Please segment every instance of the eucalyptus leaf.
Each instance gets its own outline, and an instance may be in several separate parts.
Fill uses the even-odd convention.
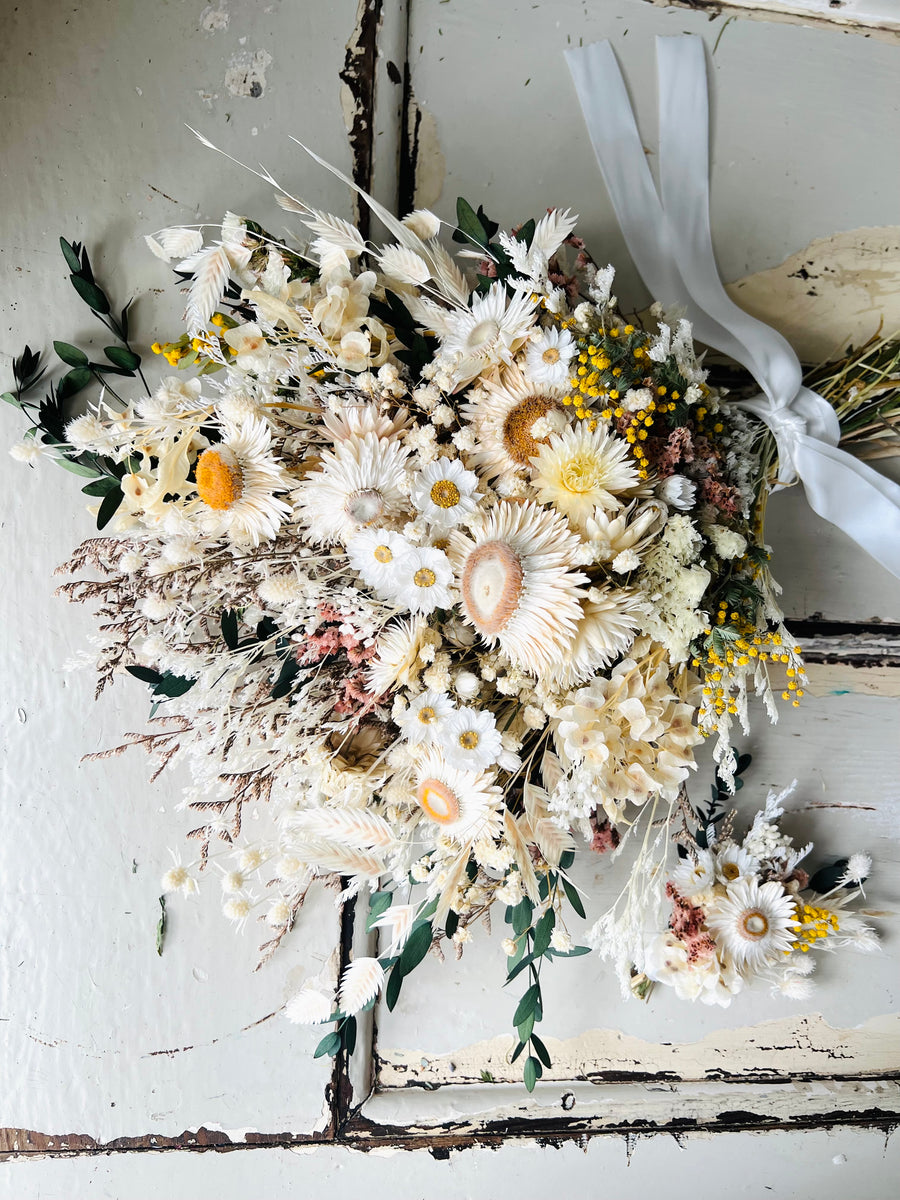
[[[586,915],[581,899],[573,885],[567,880],[563,879],[563,886],[567,897],[572,907],[579,916],[584,919]]]
[[[334,1056],[340,1051],[342,1044],[341,1035],[333,1030],[323,1038],[319,1043],[313,1055],[314,1059],[324,1056]]]
[[[542,1064],[548,1068],[552,1067],[552,1061],[544,1043],[536,1034],[532,1034],[531,1043]]]
[[[92,468],[72,460],[64,456],[56,457],[57,464],[67,470],[75,474],[85,477],[92,478],[96,478],[96,470]]]
[[[535,983],[528,988],[521,998],[515,1012],[513,1019],[513,1024],[517,1026],[536,1010],[539,1005],[540,997],[540,985]]]
[[[83,494],[94,497],[102,497],[106,495],[115,488],[119,486],[115,478],[107,476],[103,476],[93,480],[81,489]]]

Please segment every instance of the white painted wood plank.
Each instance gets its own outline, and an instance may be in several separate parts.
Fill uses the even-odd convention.
[[[0,822],[0,1124],[51,1135],[77,1133],[103,1141],[118,1137],[173,1136],[199,1127],[301,1133],[323,1128],[331,1060],[310,1061],[321,1031],[297,1029],[275,1015],[307,964],[314,974],[337,946],[338,920],[330,895],[318,896],[274,963],[253,975],[261,926],[236,935],[221,915],[217,885],[196,901],[169,899],[169,929],[162,958],[155,951],[160,877],[193,821],[175,810],[184,780],[176,776],[150,786],[148,760],[138,752],[106,763],[80,764],[81,755],[117,744],[126,730],[141,728],[149,710],[144,687],[127,679],[95,706],[91,672],[66,675],[62,663],[88,645],[89,616],[53,597],[53,569],[93,530],[74,476],[46,464],[32,472],[5,459],[6,448],[24,432],[10,409],[2,421],[2,555],[3,785]],[[104,346],[110,339],[70,289],[57,235],[87,241],[98,274],[120,304],[136,294],[137,344],[175,333],[182,303],[167,267],[149,254],[140,235],[171,223],[221,219],[226,207],[254,216],[278,232],[287,219],[260,180],[197,145],[185,121],[251,165],[260,159],[322,205],[350,215],[346,188],[309,162],[287,136],[298,135],[346,170],[350,165],[338,76],[358,10],[354,0],[324,6],[267,4],[260,0],[207,5],[115,5],[89,0],[62,12],[54,0],[38,0],[7,14],[0,65],[7,136],[0,193],[0,248],[7,309],[0,349],[9,354],[59,338]]]
[[[715,1136],[600,1138],[585,1142],[531,1144],[512,1138],[463,1153],[446,1151],[440,1154],[383,1149],[368,1154],[336,1147],[302,1151],[274,1149],[220,1154],[182,1152],[7,1163],[0,1166],[0,1198],[8,1200],[145,1200],[149,1196],[189,1197],[193,1200],[235,1200],[248,1196],[282,1200],[304,1195],[365,1196],[415,1200],[427,1197],[467,1200],[490,1196],[523,1200],[544,1200],[564,1186],[566,1194],[609,1197],[666,1195],[667,1200],[691,1200],[723,1191],[740,1196],[815,1196],[824,1200],[851,1195],[857,1200],[886,1200],[900,1166],[900,1142],[877,1129],[839,1128],[829,1131],[790,1130],[761,1134],[722,1133]]]

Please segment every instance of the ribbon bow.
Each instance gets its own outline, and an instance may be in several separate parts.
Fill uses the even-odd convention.
[[[726,293],[715,262],[709,216],[708,87],[703,39],[688,35],[656,38],[659,91],[659,193],[651,175],[622,76],[608,41],[566,53],[593,147],[630,254],[649,291],[663,304],[683,306],[698,339],[746,366],[762,390],[758,396],[737,403],[763,420],[774,433],[779,455],[779,480],[785,484],[800,478],[812,510],[844,531],[895,576],[900,577],[900,487],[839,448],[840,428],[834,408],[821,396],[803,386],[801,366],[794,350],[777,331],[741,310]]]

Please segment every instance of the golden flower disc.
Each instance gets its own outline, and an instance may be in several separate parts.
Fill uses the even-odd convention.
[[[459,737],[459,743],[462,748],[466,750],[473,750],[477,748],[480,740],[478,733],[474,730],[465,730]]]
[[[199,457],[196,468],[196,484],[199,497],[213,510],[226,510],[239,499],[243,491],[243,474],[235,455],[228,447],[219,446],[206,449]]]
[[[528,465],[531,458],[538,454],[540,446],[549,442],[548,438],[535,439],[531,431],[535,422],[549,413],[560,409],[558,402],[550,397],[536,395],[526,397],[514,406],[507,415],[503,427],[503,444],[510,457],[519,465]]]
[[[426,778],[418,786],[416,795],[418,802],[426,814],[433,820],[441,824],[448,824],[458,819],[460,811],[459,801],[454,792],[443,782],[434,778]]]
[[[378,563],[383,564],[387,564],[393,561],[393,554],[390,548],[385,545],[378,545],[373,552],[373,556]]]
[[[415,572],[413,579],[416,586],[421,587],[432,587],[436,582],[436,575],[434,571],[426,567],[422,567]]]
[[[765,915],[758,910],[751,910],[741,914],[740,925],[740,933],[749,940],[759,940],[767,935],[769,928],[769,922]]]
[[[453,508],[459,503],[461,495],[457,485],[451,480],[443,479],[435,482],[430,491],[430,500],[438,507],[445,509]]]
[[[738,878],[740,874],[740,870],[737,864],[733,862],[726,862],[722,868],[722,874],[727,881],[732,881]]]
[[[461,587],[463,600],[468,616],[482,634],[491,636],[500,632],[516,612],[522,592],[523,570],[518,555],[503,541],[496,540],[482,543],[471,552],[466,560],[462,575]]]
[[[560,359],[560,354],[557,348],[551,346],[544,351],[542,355],[542,360],[549,365],[555,365]]]
[[[418,721],[425,725],[432,725],[437,719],[437,714],[435,709],[430,706],[425,706],[418,710],[417,717]]]

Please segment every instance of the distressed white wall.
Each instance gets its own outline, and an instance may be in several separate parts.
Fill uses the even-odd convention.
[[[336,913],[324,896],[274,963],[253,975],[257,930],[235,938],[218,913],[218,897],[173,903],[164,955],[154,953],[158,877],[189,823],[176,809],[179,781],[149,787],[141,755],[79,766],[82,754],[111,745],[147,714],[144,689],[126,681],[94,707],[90,674],[63,674],[62,662],[87,645],[88,615],[52,598],[52,570],[91,529],[73,477],[45,465],[34,472],[8,462],[0,472],[0,536],[3,789],[0,802],[0,1126],[95,1139],[170,1137],[205,1126],[240,1142],[245,1131],[302,1136],[323,1130],[330,1063],[308,1058],[316,1036],[271,1017],[306,962],[316,970],[337,943]],[[164,266],[144,252],[139,235],[174,222],[216,220],[227,205],[279,228],[285,220],[260,181],[199,147],[183,125],[195,126],[240,160],[264,163],[319,205],[350,215],[349,197],[286,139],[292,132],[346,170],[352,165],[344,120],[354,114],[339,74],[367,1],[234,0],[139,3],[135,0],[31,0],[7,11],[0,60],[5,170],[0,185],[0,269],[5,303],[0,348],[5,355],[58,339],[107,341],[69,288],[57,235],[88,241],[100,276],[121,303],[134,292],[138,341],[172,331],[180,306]],[[409,31],[411,84],[422,113],[418,171],[421,197],[448,217],[460,191],[509,222],[559,202],[581,210],[595,253],[621,264],[622,295],[642,299],[591,157],[560,52],[580,38],[614,37],[650,139],[653,135],[652,34],[691,30],[714,46],[714,232],[725,276],[732,280],[776,266],[820,237],[897,224],[898,162],[884,150],[900,133],[896,44],[818,27],[723,18],[631,0],[605,0],[604,4],[412,0]],[[587,1190],[601,1173],[613,1188],[695,1195],[696,1164],[720,1181],[738,1175],[746,1194],[803,1193],[881,1197],[890,1161],[879,1131],[731,1134],[679,1148],[667,1138],[638,1143],[629,1168],[621,1140],[553,1150],[515,1141],[498,1152],[469,1150],[442,1163],[422,1153],[401,1158],[408,1196],[502,1192],[542,1196],[559,1176]],[[825,853],[857,835],[881,860],[873,895],[897,911],[894,828],[883,817],[896,802],[897,688],[883,671],[869,697],[862,675],[825,682],[801,714],[788,713],[774,738],[757,726],[755,792],[798,773],[805,780],[795,804]],[[304,1156],[276,1148],[218,1155],[121,1153],[112,1157],[0,1162],[0,1196],[289,1195],[302,1185],[341,1194],[398,1195],[398,1165],[338,1147]],[[778,498],[770,529],[791,615],[900,621],[900,588],[792,495]],[[505,1033],[513,1002],[482,976],[484,944],[459,964],[429,965],[421,998],[408,985],[398,1012],[378,1019],[385,1061],[410,1061],[428,1083],[429,1059]],[[662,1061],[661,1042],[727,1038],[729,1054],[754,1067],[734,1029],[756,1020],[795,1020],[762,995],[753,1010],[675,1012],[664,997],[625,1009],[589,962],[556,965],[558,1032],[577,1059],[579,1040],[597,1029],[640,1040]],[[829,961],[821,1011],[838,1031],[875,1021],[852,1040],[851,1062],[892,1061],[881,1020],[895,1008],[897,934],[869,975],[846,957]],[[387,199],[393,191],[400,93],[386,62],[403,67],[405,7],[384,0],[373,185]],[[435,1125],[502,1101],[448,1090],[384,1092],[371,1116]],[[896,279],[896,250],[879,256],[869,283],[850,270],[855,315]],[[809,319],[839,329],[850,306],[840,290],[827,312],[809,299]],[[590,1088],[576,1102],[586,1116],[619,1101]],[[531,1111],[545,1117],[559,1105],[559,1085],[548,1085]],[[18,436],[16,415],[8,411],[0,429],[0,453]],[[593,1034],[594,1060],[614,1061],[609,1034]],[[799,1103],[822,1112],[821,1092],[809,1087]],[[649,1093],[628,1103],[669,1106],[677,1102]],[[501,1102],[527,1116],[521,1091]],[[11,1134],[0,1150],[30,1148]]]

